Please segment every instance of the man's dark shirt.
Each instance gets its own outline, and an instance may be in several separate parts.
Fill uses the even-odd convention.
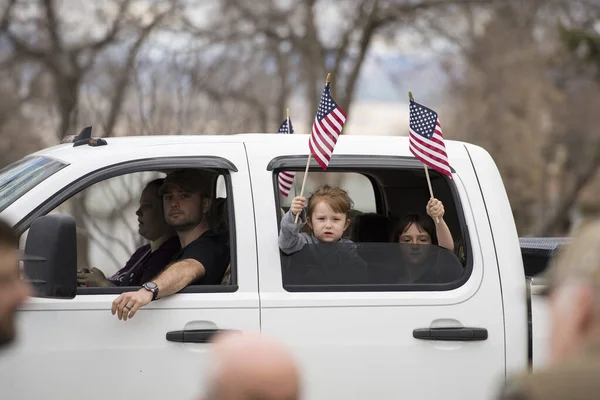
[[[140,286],[145,283],[154,279],[162,272],[172,259],[175,254],[181,249],[180,242],[178,236],[173,236],[164,242],[159,248],[152,252],[150,244],[142,246],[135,251],[124,267],[108,279],[117,286]]]
[[[230,260],[230,253],[229,248],[226,243],[227,241],[227,234],[218,234],[211,230],[209,230],[180,250],[173,258],[170,262],[174,262],[186,259],[193,259],[201,263],[205,270],[204,276],[191,283],[193,285],[218,285],[220,284]]]

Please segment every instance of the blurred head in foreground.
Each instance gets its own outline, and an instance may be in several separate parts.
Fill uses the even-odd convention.
[[[207,393],[201,400],[299,400],[300,380],[298,368],[290,353],[279,343],[272,339],[256,334],[225,333],[218,336],[213,342],[212,356],[210,362],[210,370]]]
[[[16,335],[15,320],[16,313],[19,307],[28,297],[30,294],[30,285],[21,279],[19,265],[18,240],[10,226],[4,221],[0,220],[0,347],[12,342]]]
[[[573,237],[568,245],[560,251],[557,257],[544,275],[548,278],[548,291],[552,316],[551,343],[551,357],[553,362],[560,362],[568,358],[581,349],[583,345],[593,340],[600,340],[600,220],[595,220],[584,225],[577,235]]]

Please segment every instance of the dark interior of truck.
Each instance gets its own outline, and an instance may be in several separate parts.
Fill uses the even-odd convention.
[[[437,285],[436,290],[452,289],[469,277],[472,265],[466,224],[455,185],[450,179],[430,169],[429,173],[434,196],[443,202],[445,211],[444,218],[453,236],[455,249],[454,253],[434,245],[420,246],[421,262],[417,263],[405,262],[404,254],[411,251],[403,245],[393,244],[394,240],[390,233],[394,231],[400,219],[407,214],[417,213],[429,218],[426,214],[426,204],[431,199],[424,168],[389,169],[377,168],[354,168],[350,170],[335,169],[334,172],[348,172],[357,173],[367,177],[373,188],[364,188],[375,193],[376,213],[380,218],[378,224],[372,217],[368,228],[374,231],[361,234],[369,238],[363,242],[356,236],[355,223],[361,220],[364,211],[357,209],[352,211],[350,225],[344,235],[355,243],[359,257],[367,263],[366,267],[348,268],[349,260],[339,261],[340,273],[335,273],[337,259],[329,255],[331,251],[324,246],[308,246],[291,256],[281,253],[285,288],[292,291],[316,290],[320,287],[330,291],[333,284],[340,290],[359,290],[363,285],[365,290],[424,290],[423,285]],[[305,226],[302,231],[308,232],[309,228]],[[283,212],[288,212],[287,208],[282,207]]]

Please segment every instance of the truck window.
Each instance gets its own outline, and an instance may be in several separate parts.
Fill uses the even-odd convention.
[[[56,160],[50,158],[39,156],[33,156],[25,158],[6,167],[0,171],[0,212],[5,209],[22,196],[37,185],[67,165]]]
[[[452,240],[443,241],[450,249],[437,245],[436,224],[426,213],[426,206],[430,198],[429,191],[423,168],[379,168],[375,166],[337,173],[331,166],[326,172],[310,172],[305,193],[307,199],[322,184],[337,186],[347,191],[354,203],[354,208],[350,214],[350,226],[345,230],[340,243],[322,243],[317,240],[307,223],[300,230],[301,234],[307,235],[307,243],[300,249],[280,251],[283,286],[288,291],[429,291],[449,290],[458,287],[467,280],[472,266],[469,254],[468,235],[457,192],[452,181],[430,170],[434,195],[443,203],[445,211],[443,219],[451,232]],[[275,169],[274,187],[280,208],[278,217],[280,233],[282,228],[282,214],[288,211],[294,191],[287,198],[279,192],[276,176],[284,168]],[[413,242],[409,242],[403,229],[411,224],[418,228]],[[302,181],[303,171],[298,171],[296,178],[299,194]],[[415,214],[419,216],[411,219],[406,218]]]
[[[119,176],[104,180],[86,188],[64,202],[50,213],[70,214],[74,217],[77,225],[78,259],[78,268],[89,268],[94,267],[100,269],[107,278],[122,268],[130,257],[137,249],[148,242],[138,232],[138,223],[136,212],[139,206],[140,197],[145,184],[157,178],[163,178],[164,174],[153,172],[142,172]]]
[[[165,268],[171,261],[172,257],[179,253],[180,245],[175,231],[166,224],[162,212],[162,198],[157,195],[159,184],[154,192],[160,204],[160,228],[153,227],[148,220],[142,221],[137,211],[144,206],[142,194],[148,183],[164,178],[166,173],[155,170],[124,174],[99,181],[82,189],[53,209],[49,213],[71,214],[77,223],[77,241],[78,269],[91,271],[95,268],[99,270],[101,275],[98,281],[104,284],[109,281],[117,287],[80,284],[79,294],[98,293],[98,288],[109,288],[113,294],[116,289],[140,285],[127,283],[131,276],[124,274],[139,261],[150,256],[151,247],[151,236],[159,229],[171,238],[169,258],[165,252]],[[224,238],[229,237],[224,255],[228,260],[236,260],[231,255],[227,258],[228,244],[234,242],[232,237],[234,230],[229,228],[228,202],[232,200],[231,196],[227,196],[229,177],[228,172],[224,172],[211,182],[213,196],[210,217],[213,224],[212,229]],[[232,271],[235,266],[231,262],[225,274],[220,280],[221,285],[229,285],[236,284]],[[20,238],[23,244],[27,232]],[[217,181],[221,182],[217,191]],[[89,290],[91,285],[95,290]]]

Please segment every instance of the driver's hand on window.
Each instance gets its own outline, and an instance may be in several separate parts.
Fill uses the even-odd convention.
[[[93,267],[90,269],[85,268],[78,270],[77,276],[78,284],[82,286],[97,287],[103,287],[112,286],[102,271]]]

